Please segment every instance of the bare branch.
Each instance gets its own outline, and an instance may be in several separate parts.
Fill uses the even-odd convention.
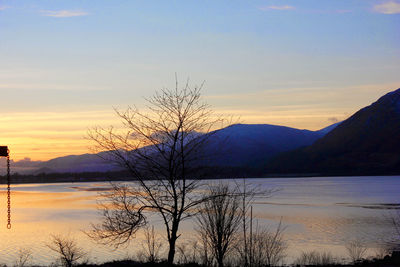
[[[77,264],[80,259],[84,258],[87,254],[87,253],[83,251],[83,249],[79,247],[73,239],[59,235],[51,235],[52,239],[50,243],[46,245],[48,246],[47,247],[58,254],[62,264],[67,267],[71,267]]]
[[[88,134],[88,138],[92,140],[96,150],[101,151],[105,159],[129,171],[132,178],[136,181],[134,185],[115,185],[112,192],[106,195],[102,206],[103,222],[98,225],[93,225],[93,229],[87,234],[100,242],[106,243],[111,242],[117,246],[127,243],[135,234],[137,230],[147,224],[146,216],[150,212],[158,214],[164,222],[169,246],[168,262],[172,264],[175,252],[175,243],[179,236],[178,232],[181,221],[195,214],[196,206],[205,201],[205,197],[196,193],[196,189],[202,187],[200,172],[200,160],[207,156],[202,149],[212,135],[210,131],[224,121],[221,117],[216,115],[207,104],[202,101],[201,94],[202,86],[191,88],[188,80],[181,90],[176,80],[176,86],[173,90],[163,89],[157,92],[151,97],[146,99],[148,112],[143,112],[135,107],[130,107],[124,111],[115,110],[125,127],[125,131],[116,130],[112,127],[107,129],[99,127],[91,129]]]

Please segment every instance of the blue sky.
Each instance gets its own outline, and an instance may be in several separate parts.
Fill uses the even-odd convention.
[[[14,1],[0,0],[0,89],[3,101],[0,110],[4,117],[0,121],[0,142],[13,144],[20,153],[36,159],[71,153],[61,150],[70,147],[76,154],[87,150],[83,137],[87,128],[95,124],[105,124],[114,122],[112,107],[124,107],[134,104],[141,105],[142,97],[151,95],[156,89],[174,86],[175,72],[183,83],[188,77],[193,85],[205,82],[203,93],[206,99],[217,111],[239,115],[244,123],[270,123],[310,129],[318,129],[345,118],[385,93],[400,87],[400,1],[341,0],[295,1],[276,0],[244,1],[113,1],[88,0],[84,1]],[[50,136],[54,138],[53,150],[40,151]],[[27,149],[27,143],[41,144]]]

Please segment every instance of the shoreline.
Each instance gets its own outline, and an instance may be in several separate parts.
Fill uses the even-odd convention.
[[[100,176],[96,173],[49,173],[51,174],[26,175],[12,174],[10,184],[35,184],[58,183],[70,183],[93,182],[133,182],[136,180],[125,176],[114,176],[110,173],[108,177]],[[316,174],[279,175],[257,176],[241,177],[209,177],[198,179],[201,180],[216,180],[239,179],[285,179],[308,178],[342,178],[349,177],[347,178],[362,177],[398,177],[400,180],[400,174],[358,175],[351,174],[345,175],[328,175]],[[7,185],[7,176],[0,176],[0,185]],[[94,175],[93,178],[89,176]]]

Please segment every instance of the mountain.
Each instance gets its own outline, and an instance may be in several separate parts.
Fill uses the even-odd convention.
[[[205,147],[206,155],[215,155],[209,158],[204,164],[208,166],[257,167],[263,161],[268,159],[280,153],[301,147],[310,145],[323,136],[328,132],[324,129],[317,131],[302,130],[283,126],[264,124],[235,124],[212,133]]]
[[[236,167],[245,168],[253,168],[261,166],[264,161],[280,153],[311,144],[326,134],[330,128],[325,128],[318,131],[301,130],[288,127],[264,124],[236,124],[213,132],[211,132],[203,151],[207,156],[207,160],[201,161],[199,165],[222,168]],[[63,173],[70,172],[74,173],[87,172],[95,172],[118,171],[118,167],[109,163],[101,158],[105,152],[98,154],[94,154],[72,155],[63,157],[59,157],[45,162],[39,162],[36,166],[30,173]]]
[[[207,137],[208,141],[201,152],[206,153],[208,160],[198,161],[198,165],[209,167],[210,173],[214,172],[215,177],[234,177],[233,175],[245,177],[257,175],[270,176],[275,174],[284,175],[353,175],[400,174],[400,88],[381,97],[374,103],[360,110],[343,122],[332,125],[318,131],[302,130],[288,127],[264,124],[236,124],[197,138]],[[101,159],[105,152],[98,154],[73,155],[57,158],[44,162],[33,162],[28,159],[20,162],[12,162],[13,170],[17,167],[32,173],[70,172],[74,173],[119,171],[119,168]],[[6,163],[0,160],[0,166]]]
[[[64,172],[72,172],[76,173],[83,172],[103,172],[117,170],[117,167],[103,160],[102,156],[103,152],[98,154],[70,155],[49,160],[38,165],[38,169],[34,173],[46,173],[55,172],[59,173]]]
[[[265,163],[265,173],[289,173],[294,174],[303,173],[331,175],[349,175],[398,174],[400,171],[400,88],[383,96],[371,105],[360,110],[332,130],[323,137],[310,146],[284,153]]]

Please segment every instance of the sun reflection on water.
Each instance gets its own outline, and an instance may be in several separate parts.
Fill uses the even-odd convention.
[[[386,207],[394,207],[400,185],[400,178],[380,177],[381,183],[386,184],[389,189],[380,193],[375,191],[378,187],[374,184],[365,189],[365,180],[348,178],[344,180],[333,178],[297,179],[259,179],[251,181],[265,187],[273,187],[282,189],[270,198],[259,199],[253,204],[255,224],[273,227],[281,220],[286,227],[285,236],[289,243],[288,263],[303,251],[318,250],[330,251],[339,258],[345,256],[344,244],[352,239],[362,239],[373,248],[377,243],[385,241],[391,234],[391,229],[383,215]],[[14,186],[12,192],[12,230],[6,230],[7,215],[5,186],[0,186],[0,199],[4,199],[4,204],[0,211],[0,264],[13,265],[18,249],[27,248],[33,250],[33,264],[49,264],[55,261],[55,255],[47,247],[52,234],[61,234],[74,238],[88,253],[89,259],[93,262],[101,262],[134,256],[141,247],[140,243],[143,238],[143,233],[139,232],[129,247],[116,250],[111,246],[98,245],[87,237],[83,231],[90,229],[92,223],[98,223],[101,215],[97,209],[98,192],[103,192],[110,189],[110,185],[106,183],[67,183],[63,184],[35,184]],[[181,227],[181,242],[193,238],[193,224],[187,220]],[[163,235],[163,226],[154,215],[156,231]],[[365,190],[370,190],[370,194],[364,194]]]

